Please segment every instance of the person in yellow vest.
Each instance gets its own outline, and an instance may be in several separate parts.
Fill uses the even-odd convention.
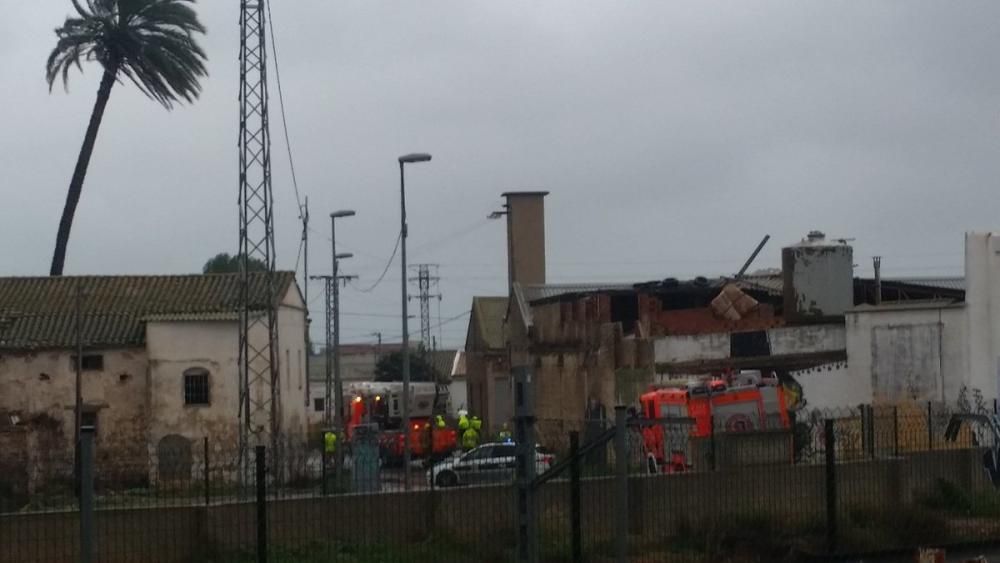
[[[463,432],[470,428],[470,422],[467,411],[461,410],[457,412],[459,416],[458,421],[458,429]]]
[[[332,431],[326,431],[324,434],[324,451],[328,457],[335,455],[337,445],[338,437],[336,433]]]
[[[481,430],[482,426],[482,422],[478,416],[472,415],[470,422],[470,427],[475,430],[478,434]]]
[[[441,415],[437,415],[435,418],[435,422],[437,429],[441,429],[442,430],[446,428],[446,423],[444,417]]]
[[[462,447],[464,451],[469,451],[473,449],[478,445],[479,437],[478,432],[469,426],[462,434]]]

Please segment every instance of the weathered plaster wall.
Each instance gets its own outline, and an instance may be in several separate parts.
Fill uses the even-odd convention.
[[[41,443],[34,443],[35,455],[72,458],[73,446],[75,387],[74,352],[53,350],[27,353],[6,353],[0,356],[0,409],[20,413],[22,420],[28,423],[42,417],[49,428]],[[140,455],[144,450],[146,402],[145,387],[147,364],[145,351],[141,349],[120,349],[116,350],[86,350],[84,354],[102,354],[103,370],[85,370],[82,375],[82,396],[85,410],[97,412],[97,461],[112,455],[119,456]]]

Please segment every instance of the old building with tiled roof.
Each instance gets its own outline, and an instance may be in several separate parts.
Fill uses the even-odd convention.
[[[16,439],[38,461],[72,458],[73,444],[77,346],[83,347],[81,383],[84,421],[97,426],[97,459],[126,458],[154,460],[163,448],[190,450],[196,459],[204,438],[229,450],[237,441],[239,425],[238,359],[240,282],[237,274],[195,275],[44,277],[0,278],[0,414],[18,421]],[[305,308],[292,272],[280,272],[272,277],[273,294],[264,275],[253,276],[249,299],[264,311],[269,294],[276,295],[279,353],[281,431],[291,439],[305,436],[306,426]]]

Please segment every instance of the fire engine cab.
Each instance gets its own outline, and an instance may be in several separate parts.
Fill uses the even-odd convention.
[[[451,427],[439,428],[435,423],[435,415],[444,415],[447,403],[447,391],[438,388],[434,382],[410,382],[410,428],[403,429],[403,391],[401,382],[359,382],[349,385],[346,395],[350,397],[349,412],[346,431],[348,440],[352,438],[355,429],[362,424],[374,424],[378,428],[380,447],[385,461],[391,464],[399,462],[403,459],[406,436],[410,441],[411,457],[415,459],[427,457],[432,451],[435,458],[448,456],[457,446],[457,431]]]
[[[689,470],[694,466],[691,453],[692,439],[709,438],[715,432],[740,433],[789,428],[790,422],[783,388],[774,377],[763,378],[759,371],[743,371],[735,374],[688,381],[670,385],[653,386],[640,397],[642,416],[646,421],[642,428],[644,452],[649,471],[673,473]]]

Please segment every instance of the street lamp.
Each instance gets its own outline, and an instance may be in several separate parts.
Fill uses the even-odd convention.
[[[402,317],[402,358],[403,400],[403,432],[404,450],[403,454],[404,472],[404,490],[410,490],[410,463],[411,455],[410,432],[410,392],[409,388],[410,374],[407,298],[407,269],[406,250],[407,228],[406,218],[404,165],[413,163],[428,162],[432,158],[430,154],[422,153],[412,153],[398,157],[400,176],[401,225],[400,236]]]
[[[335,227],[337,219],[355,216],[355,210],[338,210],[330,214],[331,222],[332,270],[332,285],[334,318],[333,337],[333,375],[335,392],[336,422],[335,432],[339,434],[344,431],[343,389],[340,365],[340,352],[339,348],[340,334],[340,322],[339,290],[342,277],[339,273],[339,262],[344,259],[351,258],[353,253],[336,253],[336,244]],[[326,398],[326,421],[329,428],[331,403],[330,390],[330,364],[328,360],[327,365]],[[335,483],[339,486],[341,469],[343,462],[343,447],[337,447],[336,452]]]

